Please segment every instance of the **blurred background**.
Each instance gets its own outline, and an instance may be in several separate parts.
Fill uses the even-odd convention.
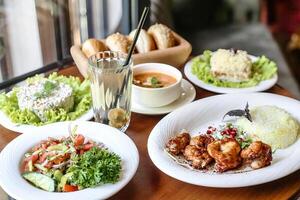
[[[126,34],[136,27],[143,8],[146,4],[151,6],[151,14],[145,26],[158,22],[165,24],[181,35],[191,43],[193,47],[192,55],[197,55],[206,49],[215,50],[219,48],[236,48],[246,50],[250,54],[259,56],[263,54],[276,61],[279,67],[279,84],[293,92],[295,96],[300,97],[299,87],[300,83],[300,0],[201,0],[73,0],[0,0],[0,89],[7,87],[31,75],[62,67],[72,62],[69,50],[72,44],[79,44],[89,38],[104,38],[108,35],[117,31]]]

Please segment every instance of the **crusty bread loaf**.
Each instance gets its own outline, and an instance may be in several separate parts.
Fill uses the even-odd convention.
[[[140,53],[146,53],[150,51],[155,49],[155,43],[151,35],[150,35],[143,29],[141,29],[141,31],[139,35],[139,37],[136,44],[136,48],[139,54]],[[133,41],[135,33],[136,33],[136,29],[132,31],[131,32],[128,37],[129,37],[130,40]]]
[[[175,46],[175,38],[171,30],[166,26],[162,24],[155,24],[149,27],[151,28],[148,29],[148,33],[152,36],[155,42],[158,49],[164,49]]]
[[[82,50],[86,57],[89,57],[97,53],[98,52],[99,52],[103,51],[108,50],[106,46],[102,41],[93,38],[86,40],[82,45]]]
[[[116,33],[111,35],[106,38],[106,44],[111,51],[118,51],[124,53],[128,53],[131,42],[130,41],[126,36],[119,33]]]

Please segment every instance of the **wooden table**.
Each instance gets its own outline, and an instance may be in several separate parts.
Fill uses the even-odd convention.
[[[148,156],[147,147],[147,139],[152,129],[163,116],[150,116],[133,113],[132,116],[130,125],[126,133],[135,143],[139,151],[140,161],[136,174],[126,187],[125,187],[118,193],[111,198],[117,200],[126,199],[134,199],[138,200],[155,199],[179,200],[188,199],[203,199],[207,200],[212,199],[232,200],[237,199],[251,199],[260,200],[274,199],[278,200],[283,199],[296,199],[297,192],[300,188],[300,170],[299,170],[292,174],[279,180],[256,186],[240,188],[226,189],[222,189],[196,186],[179,181],[166,175],[156,168]],[[19,135],[0,126],[0,149],[2,150],[6,144]],[[288,91],[277,85],[268,91],[274,93],[286,96],[293,97]],[[195,86],[197,94],[196,99],[199,99],[213,95],[215,94],[196,87]],[[75,67],[71,67],[60,71],[60,73],[67,75],[75,75],[79,76],[79,73]]]

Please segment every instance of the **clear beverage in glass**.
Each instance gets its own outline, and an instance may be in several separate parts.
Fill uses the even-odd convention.
[[[92,56],[88,60],[89,65],[88,68],[88,73],[89,79],[91,83],[91,89],[93,104],[93,109],[94,113],[95,121],[115,127],[124,132],[128,127],[130,122],[130,118],[132,81],[132,67],[133,63],[131,59],[128,65],[124,66],[123,65],[125,62],[127,54],[119,52],[107,51],[99,52]]]

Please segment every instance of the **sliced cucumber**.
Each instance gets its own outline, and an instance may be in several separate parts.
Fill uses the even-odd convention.
[[[69,148],[64,144],[60,143],[60,144],[50,146],[46,149],[49,151],[55,150],[60,151],[65,151]]]
[[[47,172],[49,170],[40,164],[37,163],[33,165],[35,166],[35,167],[43,171],[43,172]]]
[[[54,175],[55,180],[58,182],[60,182],[63,175],[63,173],[59,170],[55,170]]]
[[[23,173],[22,176],[27,180],[37,187],[38,187],[42,189],[50,192],[54,192],[55,190],[55,181],[49,177],[45,175],[35,172],[26,172],[28,173]]]
[[[68,173],[62,176],[58,185],[58,191],[62,191],[62,190],[64,186],[68,181],[69,177],[70,179],[72,175],[72,173]]]

